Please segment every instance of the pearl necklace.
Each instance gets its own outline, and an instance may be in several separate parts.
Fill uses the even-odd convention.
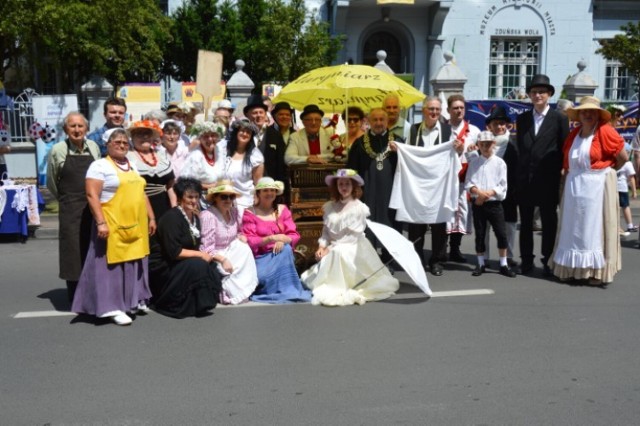
[[[200,237],[200,232],[197,226],[195,216],[192,221],[189,221],[187,214],[181,206],[178,206],[178,208],[187,222],[189,226],[192,239],[194,247],[196,244],[196,239]]]

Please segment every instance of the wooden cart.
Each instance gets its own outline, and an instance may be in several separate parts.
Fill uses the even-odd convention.
[[[323,218],[322,206],[330,199],[329,190],[325,182],[325,176],[334,173],[337,169],[344,168],[344,163],[329,163],[327,164],[302,164],[289,166],[290,200],[290,209],[298,231],[301,235],[301,239],[296,248],[296,267],[301,271],[306,269],[316,261],[314,255],[318,247],[318,240],[322,234]]]

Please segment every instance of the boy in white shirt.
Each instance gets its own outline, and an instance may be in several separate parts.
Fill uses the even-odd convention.
[[[622,208],[624,218],[627,224],[627,228],[626,231],[620,231],[621,235],[628,236],[632,232],[638,231],[638,227],[634,225],[631,212],[629,205],[629,187],[631,187],[631,194],[632,198],[636,198],[635,172],[631,162],[627,161],[617,172],[617,186],[619,197],[619,203],[621,210]]]
[[[476,232],[475,237],[475,244],[478,263],[471,275],[480,277],[485,271],[485,265],[484,254],[486,249],[485,244],[485,236],[487,229],[487,221],[491,224],[497,238],[500,260],[500,274],[512,278],[517,275],[507,264],[507,251],[508,245],[503,207],[501,201],[505,199],[507,190],[507,168],[505,162],[494,154],[495,137],[491,131],[483,131],[478,136],[477,143],[480,156],[470,159],[465,182],[465,187],[471,196],[474,226]]]

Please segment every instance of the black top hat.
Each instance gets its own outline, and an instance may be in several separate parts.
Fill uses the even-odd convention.
[[[245,114],[246,117],[250,110],[256,107],[262,108],[267,112],[268,108],[266,104],[264,104],[263,97],[260,95],[252,95],[247,99],[247,103],[243,110],[244,116]]]
[[[274,105],[274,106],[272,110],[272,116],[274,116],[281,110],[288,110],[293,114],[294,114],[294,110],[290,105],[289,103],[285,102],[279,102]]]
[[[318,106],[314,104],[310,104],[305,106],[302,113],[300,114],[300,118],[303,119],[307,114],[314,113],[320,114],[323,118],[324,116],[324,111],[321,110]]]
[[[489,124],[491,121],[496,120],[503,120],[509,123],[513,122],[512,121],[509,116],[508,116],[503,106],[497,105],[491,110],[490,115],[486,118],[485,123],[485,124]]]
[[[543,87],[547,88],[550,92],[550,96],[553,96],[555,92],[555,88],[550,83],[549,77],[543,74],[534,75],[526,88],[526,92],[529,93],[533,87]]]

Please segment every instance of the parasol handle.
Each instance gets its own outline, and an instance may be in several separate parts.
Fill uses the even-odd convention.
[[[353,289],[357,288],[369,279],[375,275],[390,264],[394,259],[393,256],[391,259],[386,262],[379,268],[371,274],[368,276],[364,278],[354,285]],[[417,242],[422,237],[418,237],[418,238],[411,242],[413,243]]]

